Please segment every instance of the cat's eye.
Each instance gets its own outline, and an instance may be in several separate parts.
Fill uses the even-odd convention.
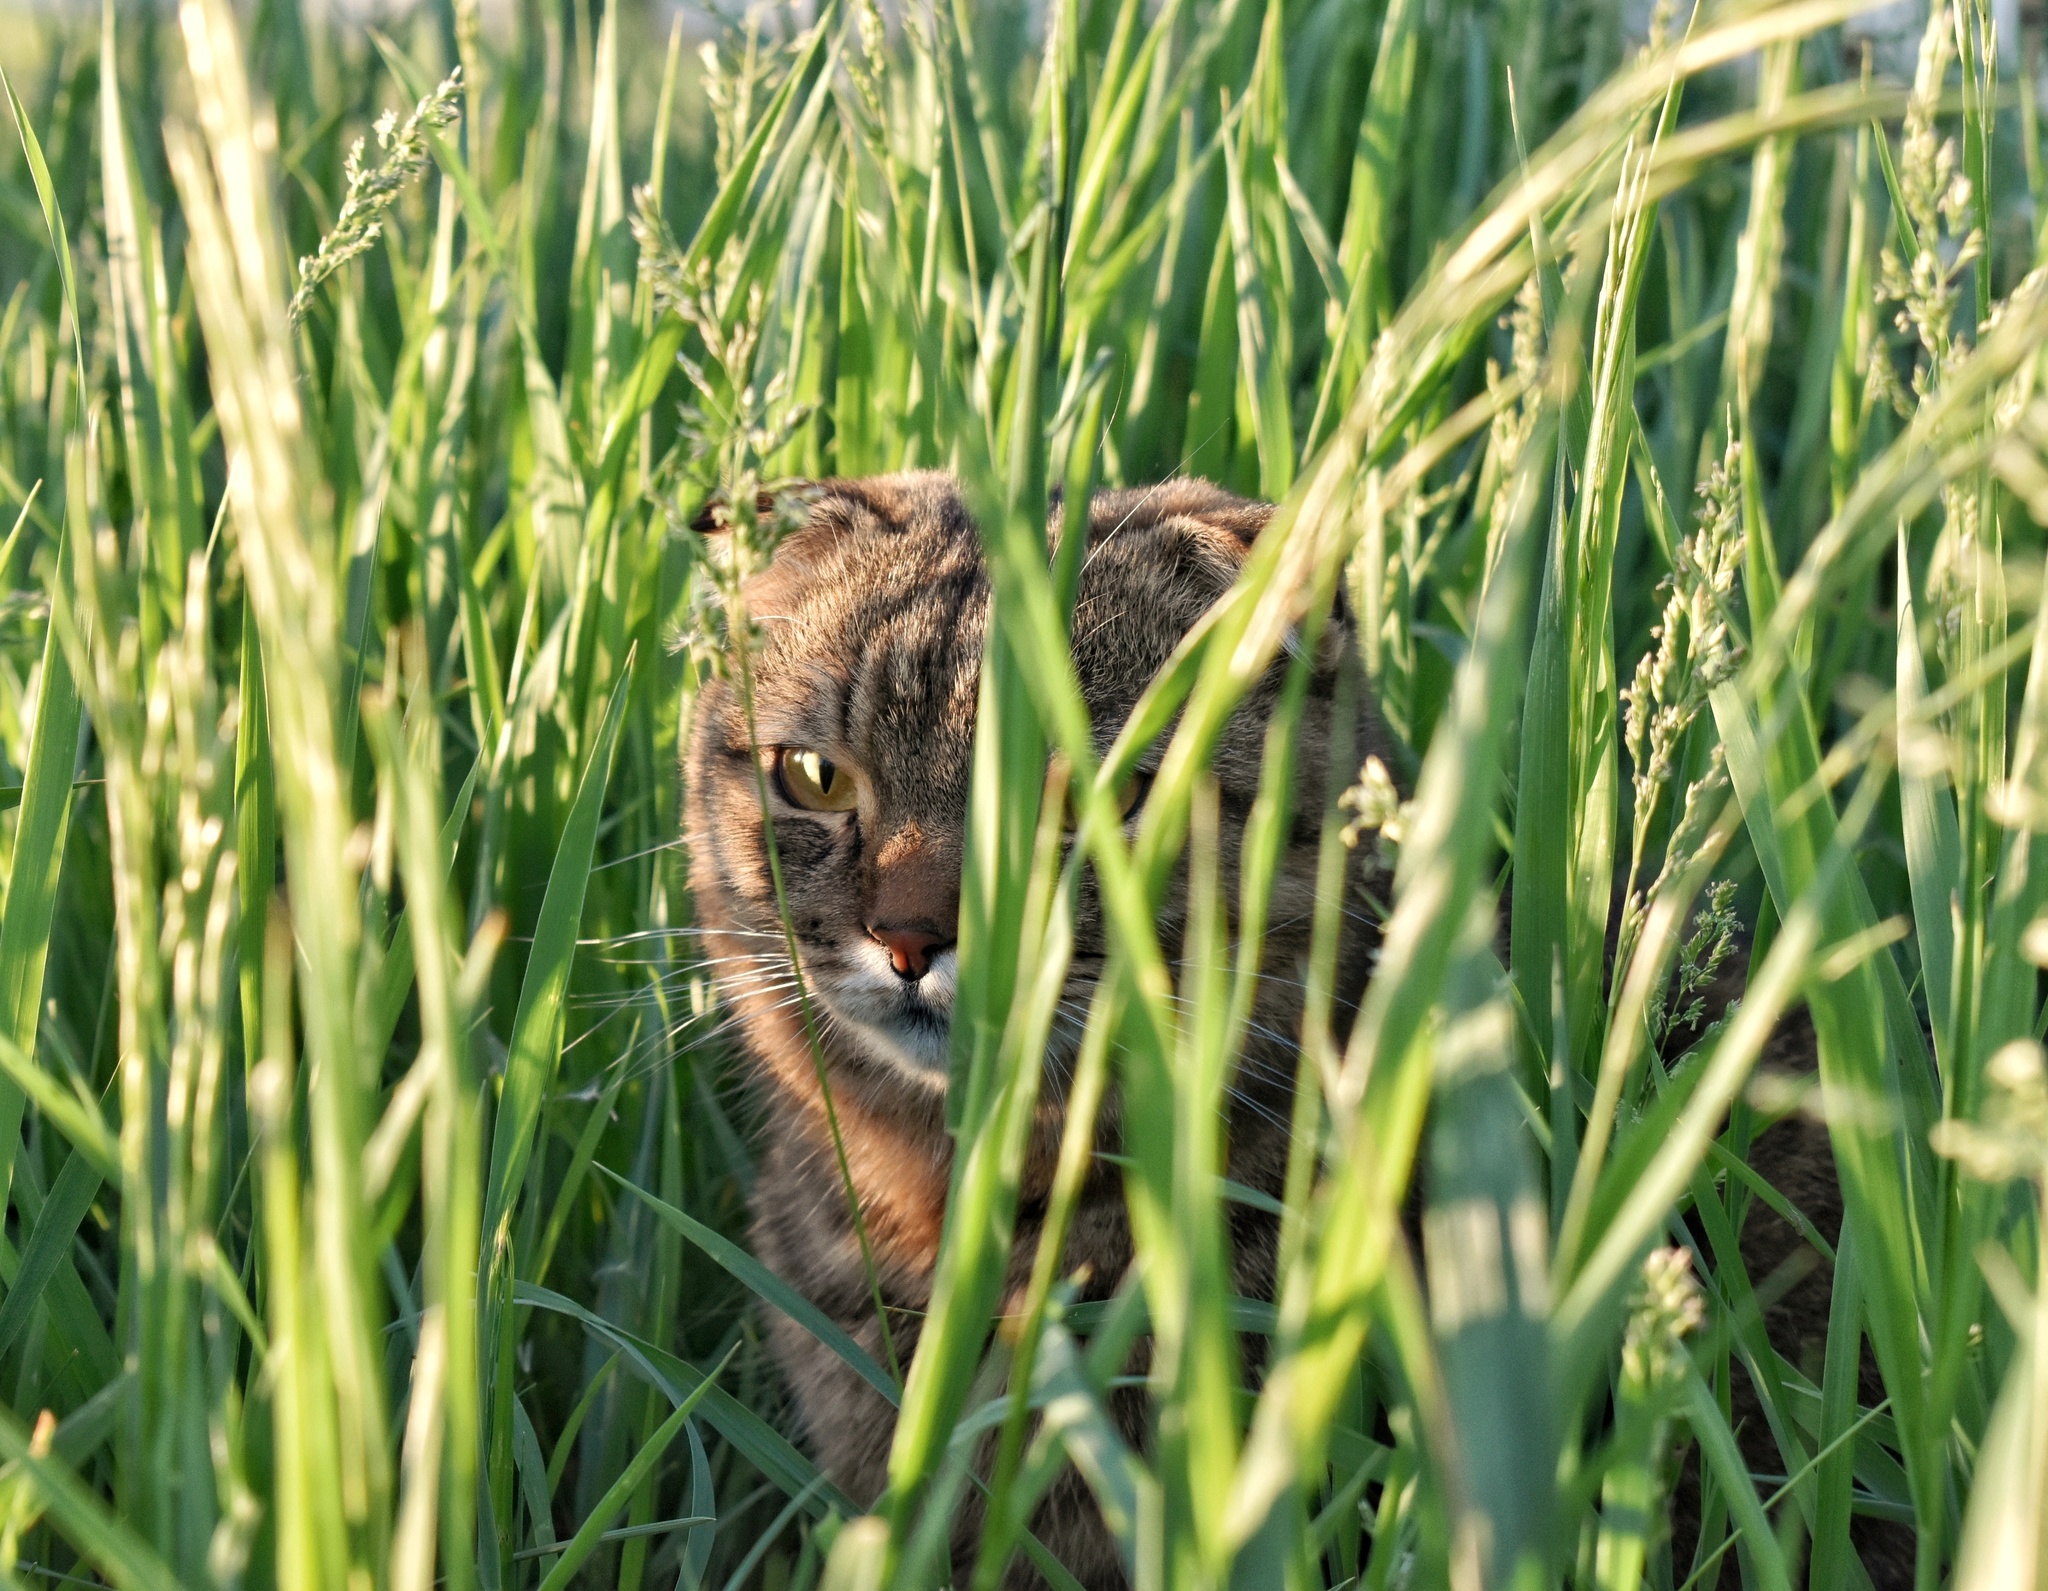
[[[1151,776],[1142,770],[1134,770],[1117,785],[1115,795],[1119,818],[1127,818],[1138,805],[1149,787]],[[1080,814],[1079,805],[1071,792],[1066,813],[1066,828],[1070,832],[1078,827]]]
[[[816,751],[805,748],[785,747],[777,752],[776,773],[782,792],[793,805],[803,809],[822,812],[842,812],[852,810],[856,806],[857,794],[853,775]]]

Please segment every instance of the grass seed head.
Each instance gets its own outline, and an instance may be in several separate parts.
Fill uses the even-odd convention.
[[[1954,18],[1948,4],[1931,7],[1905,119],[1897,170],[1905,232],[1911,240],[1910,260],[1891,242],[1881,250],[1876,292],[1879,302],[1895,305],[1894,326],[1919,344],[1909,383],[1901,383],[1885,348],[1875,350],[1870,362],[1874,393],[1889,400],[1903,417],[1937,387],[1964,344],[1953,326],[1964,273],[1983,251],[1984,238],[1971,221],[1972,188],[1961,168],[1955,140],[1942,137],[1937,126],[1943,88],[1953,57]]]
[[[1341,832],[1341,840],[1347,848],[1355,848],[1366,833],[1378,833],[1382,858],[1387,860],[1401,843],[1411,803],[1403,801],[1388,769],[1378,756],[1369,756],[1361,769],[1357,781],[1339,796],[1339,808],[1354,814]]]
[[[384,110],[373,127],[383,159],[373,167],[364,165],[365,141],[359,137],[353,143],[344,162],[345,197],[333,228],[323,237],[316,253],[299,260],[300,281],[288,308],[293,325],[301,324],[320,285],[348,262],[364,252],[383,235],[384,218],[405,187],[424,170],[432,154],[427,135],[453,124],[459,117],[463,72],[458,64],[432,92],[418,102],[401,127],[393,110]]]
[[[1936,1152],[1956,1161],[1962,1170],[1977,1180],[1996,1184],[2031,1177],[2048,1190],[2048,1072],[2040,1043],[2028,1037],[2007,1042],[1986,1061],[1984,1077],[1987,1087],[1980,1121],[1952,1118],[1936,1124],[1929,1139]]]
[[[1647,1396],[1669,1390],[1680,1379],[1685,1361],[1684,1340],[1699,1328],[1705,1317],[1704,1295],[1692,1271],[1690,1254],[1682,1248],[1668,1247],[1652,1251],[1644,1260],[1623,1344],[1623,1382]]]

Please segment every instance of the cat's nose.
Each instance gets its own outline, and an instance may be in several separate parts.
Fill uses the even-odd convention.
[[[868,924],[868,935],[889,952],[893,969],[897,976],[907,981],[914,981],[923,977],[929,969],[932,956],[951,945],[953,941],[936,934],[917,929]]]

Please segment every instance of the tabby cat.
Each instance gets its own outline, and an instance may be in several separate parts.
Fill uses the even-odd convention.
[[[724,997],[738,1013],[770,1118],[754,1201],[756,1253],[877,1356],[884,1354],[867,1273],[854,1233],[778,917],[759,810],[755,757],[763,758],[790,910],[840,1128],[898,1353],[907,1363],[931,1291],[951,1157],[944,1108],[970,765],[990,593],[977,530],[950,476],[922,473],[828,483],[746,595],[766,638],[754,665],[757,742],[750,739],[737,690],[715,682],[701,696],[688,757],[693,890]],[[1194,479],[1095,496],[1073,622],[1075,666],[1103,749],[1188,629],[1233,582],[1271,510]],[[1316,802],[1292,833],[1276,884],[1266,968],[1235,1093],[1230,1159],[1234,1178],[1278,1192],[1314,890]],[[882,1489],[893,1419],[881,1398],[810,1334],[778,1316],[774,1342],[824,1470],[859,1502]],[[1256,791],[1263,729],[1279,684],[1276,674],[1237,713],[1216,754],[1221,852],[1227,869]],[[1116,1285],[1131,1255],[1122,1191],[1108,1164],[1087,1185],[1067,1246],[1068,1267],[1086,1266],[1098,1296]],[[1028,1277],[1059,1130],[1057,1102],[1078,1039],[1079,1021],[1059,1021],[1047,1065],[1047,1098],[1021,1196],[1011,1285]],[[1034,1519],[1034,1530],[1089,1587],[1122,1583],[1093,1507],[1070,1473]],[[1325,787],[1337,665],[1349,638],[1331,629],[1316,668],[1300,733],[1303,789]],[[1091,885],[1081,887],[1065,1012],[1083,1012],[1104,964],[1104,928]],[[1270,1224],[1235,1205],[1239,1290],[1269,1294],[1273,1238]],[[1361,928],[1344,945],[1340,998],[1362,988],[1375,935]],[[1364,709],[1350,737],[1359,754],[1391,752],[1377,717]],[[1161,908],[1160,935],[1169,957],[1178,946],[1184,907],[1176,889]],[[1127,792],[1135,826],[1149,763]],[[1116,1135],[1113,1106],[1104,1115],[1103,1138]]]
[[[754,1247],[761,1258],[881,1361],[885,1352],[868,1273],[849,1210],[775,897],[758,796],[764,775],[802,973],[897,1357],[907,1365],[930,1297],[951,1162],[944,1108],[971,755],[990,594],[979,534],[950,476],[916,473],[819,485],[806,518],[747,587],[747,604],[766,636],[754,661],[755,736],[732,684],[714,680],[702,692],[686,761],[695,906],[724,1000],[737,1014],[766,1108],[765,1152],[754,1194]],[[1232,586],[1272,509],[1194,479],[1095,496],[1073,623],[1073,656],[1102,750],[1196,619]],[[1314,893],[1320,797],[1302,798],[1278,873],[1250,1039],[1233,1083],[1229,1175],[1262,1192],[1280,1191]],[[812,1446],[828,1476],[863,1505],[882,1492],[894,1420],[888,1405],[834,1353],[777,1313],[772,1338]],[[1348,727],[1336,723],[1337,666],[1354,639],[1339,614],[1316,657],[1298,744],[1301,791],[1327,790],[1333,741],[1394,765],[1391,737],[1368,702]],[[1225,899],[1236,899],[1230,871],[1257,786],[1264,727],[1280,686],[1277,665],[1232,719],[1215,756]],[[1059,1138],[1061,1097],[1081,1025],[1058,1022],[1021,1196],[1008,1281],[1013,1298],[1028,1278]],[[1091,1591],[1124,1584],[1111,1541],[1071,1468],[1039,1507],[1031,1528]],[[1099,1159],[1075,1215],[1065,1259],[1104,1297],[1123,1276],[1132,1248],[1114,1164]],[[1237,1287],[1242,1296],[1271,1296],[1275,1230],[1265,1215],[1231,1204]],[[1104,964],[1105,927],[1090,885],[1082,884],[1064,1013],[1083,1013]],[[1351,909],[1339,957],[1338,1016],[1349,1020],[1379,942],[1370,912]],[[1827,1167],[1824,1137],[1780,1128],[1766,1175]],[[1826,1282],[1808,1278],[1800,1321],[1772,1320],[1774,1339],[1820,1341],[1827,1313]],[[1759,1278],[1798,1238],[1765,1211],[1743,1233]],[[1177,884],[1160,910],[1160,942],[1171,959],[1180,945],[1185,907]],[[1143,1393],[1115,1393],[1111,1411],[1134,1443],[1143,1441]],[[1803,1205],[1825,1229],[1840,1219],[1825,1170]],[[1346,883],[1352,907],[1363,901],[1364,846]],[[1100,1147],[1116,1148],[1114,1100],[1104,1109]],[[957,1551],[968,1554],[978,1511],[969,1501]],[[1144,796],[1146,762],[1129,792],[1133,826]],[[1066,529],[1057,507],[1049,530],[1055,545]]]

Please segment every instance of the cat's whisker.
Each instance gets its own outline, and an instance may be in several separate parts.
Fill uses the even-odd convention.
[[[719,967],[716,977],[719,984],[728,986],[736,980],[760,976],[795,976],[788,958],[768,955],[743,955],[690,964],[673,969],[673,976],[681,977]]]
[[[658,842],[641,850],[593,864],[591,872],[599,872],[625,865],[665,851],[686,849],[689,838],[686,833],[674,839]]]
[[[771,939],[780,942],[785,937],[779,931],[732,928],[711,928],[692,925],[669,925],[592,938],[584,938],[577,941],[579,947],[600,947],[663,939],[676,936],[699,937],[715,937],[732,939],[751,938]]]
[[[743,953],[724,957],[675,960],[664,958],[616,958],[599,956],[586,958],[598,965],[627,970],[645,968],[660,975],[653,982],[665,983],[726,967],[777,964],[787,967],[787,958],[753,953]]]
[[[581,993],[570,996],[566,1003],[572,1009],[588,1012],[616,1012],[645,1006],[653,1008],[683,1004],[688,993],[688,985],[649,985],[622,991]],[[720,980],[721,999],[774,986],[760,974]]]

